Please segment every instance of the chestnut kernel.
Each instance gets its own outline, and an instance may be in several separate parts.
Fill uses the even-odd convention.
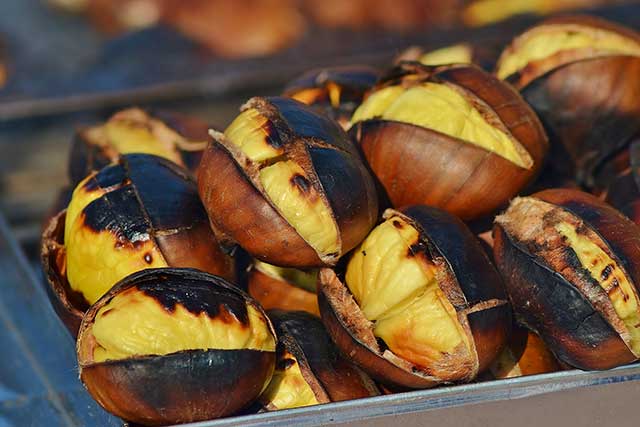
[[[287,267],[306,268],[336,264],[340,256],[357,245],[374,225],[378,212],[377,196],[373,180],[345,132],[334,122],[314,112],[312,108],[292,99],[275,97],[271,98],[252,98],[223,134],[215,133],[203,156],[198,172],[199,191],[213,228],[222,241],[238,244],[254,257],[268,263]]]
[[[311,106],[317,111],[338,122],[345,130],[353,113],[360,104],[366,91],[374,85],[378,77],[378,73],[375,69],[365,66],[345,66],[310,70],[287,85],[282,96],[287,96]]]
[[[582,369],[607,369],[636,360],[640,354],[640,306],[636,284],[640,278],[640,228],[613,208],[591,195],[576,190],[554,189],[540,192],[528,197],[514,199],[506,212],[496,218],[494,230],[494,253],[497,264],[505,280],[508,293],[519,321],[540,335],[550,350],[564,363]]]
[[[511,320],[510,311],[499,276],[477,239],[459,219],[439,209],[425,206],[412,206],[399,211],[388,209],[384,215],[385,221],[375,228],[351,256],[344,274],[328,269],[320,270],[319,303],[323,321],[336,345],[368,374],[382,383],[397,388],[427,388],[441,383],[472,380],[496,357],[507,339]]]
[[[233,414],[255,400],[270,381],[275,365],[275,332],[263,309],[247,295],[221,278],[197,270],[161,268],[144,270],[126,277],[89,308],[82,321],[77,342],[77,354],[81,380],[94,399],[109,412],[126,420],[145,425],[165,425],[205,420]]]
[[[316,292],[318,269],[313,269],[305,271],[296,269],[279,267],[256,260],[249,267],[247,292],[260,303],[265,310],[276,309],[292,311],[305,311],[319,316]]]
[[[553,143],[563,147],[566,152],[563,157],[560,151],[549,158],[566,169],[567,155],[574,164],[575,173],[581,184],[591,185],[594,171],[602,161],[629,142],[630,138],[640,130],[640,104],[637,100],[640,87],[640,35],[632,30],[595,17],[583,16],[567,16],[548,20],[536,25],[514,39],[501,55],[496,67],[497,76],[514,84],[541,118]]]
[[[341,355],[331,340],[319,318],[306,312],[272,310],[267,312],[270,319],[273,323],[278,338],[276,368],[270,384],[258,399],[266,410],[278,410],[367,397],[379,395],[379,391],[374,382],[367,375]]]
[[[53,305],[61,316],[74,335],[79,324],[79,314],[96,301],[117,282],[129,274],[142,269],[162,267],[193,267],[231,279],[234,279],[234,261],[219,246],[209,226],[206,213],[198,197],[196,185],[185,170],[164,158],[145,154],[122,155],[118,162],[90,175],[77,185],[67,209],[52,219],[44,232],[42,244],[42,262],[48,279]]]
[[[117,160],[121,154],[140,153],[151,154],[166,158],[187,169],[195,170],[208,140],[208,125],[198,119],[174,112],[158,111],[147,111],[137,108],[129,108],[115,113],[104,123],[79,130],[74,139],[70,154],[69,175],[71,182],[74,186],[91,173],[99,170]]]
[[[533,179],[540,167],[547,150],[548,143],[541,124],[533,112],[514,89],[474,66],[461,64],[432,67],[416,63],[402,63],[375,87],[353,116],[351,131],[359,142],[373,172],[377,176],[394,206],[421,204],[439,207],[467,220],[483,216],[497,209]]]

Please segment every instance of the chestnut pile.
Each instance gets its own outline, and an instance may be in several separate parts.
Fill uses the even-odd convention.
[[[64,209],[50,218],[42,238],[42,261],[52,306],[76,338],[80,378],[91,395],[109,412],[140,425],[164,425],[320,404],[438,386],[553,372],[562,369],[608,369],[640,359],[640,149],[640,34],[594,17],[552,18],[515,37],[489,73],[481,46],[463,44],[426,53],[419,49],[406,52],[384,73],[363,66],[313,70],[288,85],[281,96],[250,98],[224,131],[214,130],[199,120],[174,113],[128,109],[77,133],[68,169],[74,189]],[[484,69],[471,63],[482,57]]]

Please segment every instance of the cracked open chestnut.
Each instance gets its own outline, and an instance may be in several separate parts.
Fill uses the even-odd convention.
[[[44,232],[42,244],[42,260],[49,284],[49,291],[54,307],[74,335],[77,331],[82,312],[96,301],[118,281],[129,274],[139,270],[158,267],[193,267],[230,279],[234,279],[234,261],[219,246],[209,226],[206,213],[198,197],[196,185],[185,170],[164,158],[145,154],[122,155],[118,162],[90,175],[77,185],[67,209],[52,219]]]
[[[319,112],[338,122],[342,127],[346,128],[353,113],[360,104],[366,91],[374,85],[378,77],[378,73],[375,69],[365,66],[346,66],[312,70],[304,74],[287,85],[283,94],[313,107]]]
[[[540,192],[528,197],[514,199],[506,212],[496,218],[494,230],[494,255],[519,322],[538,333],[558,359],[569,365],[582,369],[607,369],[636,360],[640,354],[640,310],[637,287],[640,279],[640,228],[612,207],[593,196],[576,190],[554,189]]]
[[[166,425],[205,420],[233,414],[253,402],[269,383],[274,369],[276,340],[273,328],[263,309],[250,297],[221,278],[193,269],[162,268],[145,270],[126,277],[89,308],[82,321],[77,342],[77,354],[81,380],[93,398],[109,412],[126,420],[145,425]]]
[[[322,319],[330,335],[340,350],[376,380],[395,388],[427,388],[441,383],[470,381],[487,368],[500,351],[508,336],[511,322],[510,310],[501,279],[478,240],[459,219],[440,209],[424,206],[412,206],[399,211],[386,209],[383,223],[376,227],[353,253],[343,274],[327,268],[320,270],[318,294]]]
[[[319,315],[316,292],[318,269],[301,270],[276,266],[255,260],[249,268],[247,289],[249,294],[259,302],[265,310],[276,309],[291,311],[304,311]]]
[[[258,400],[266,410],[278,410],[374,396],[379,395],[379,391],[372,379],[340,354],[328,335],[320,319],[306,312],[272,310],[267,313],[274,326],[278,338],[276,367],[270,383]]]
[[[198,188],[213,229],[222,242],[237,243],[255,258],[268,263],[288,267],[307,268],[317,266],[334,265],[342,255],[360,243],[375,223],[378,213],[377,195],[374,182],[362,160],[357,149],[337,123],[317,113],[310,107],[293,99],[273,97],[269,98],[253,98],[242,107],[242,111],[222,134],[213,132],[213,138],[204,153],[198,172]]]
[[[495,379],[510,378],[531,375],[554,372],[562,369],[558,362],[542,340],[538,335],[521,327],[513,326],[511,336],[507,344],[502,351],[491,364],[488,373]]]
[[[514,89],[473,65],[456,64],[431,67],[413,62],[405,62],[400,64],[375,87],[352,117],[353,126],[351,130],[359,142],[373,172],[378,177],[392,204],[397,207],[416,204],[423,204],[439,207],[468,220],[488,214],[500,207],[532,180],[541,166],[548,144],[543,128],[535,114]]]
[[[138,153],[154,154],[172,161],[177,164],[192,171],[196,169],[208,140],[208,125],[199,119],[174,112],[162,111],[147,111],[137,108],[129,108],[115,113],[104,123],[79,130],[76,134],[71,149],[69,164],[69,178],[74,186],[92,172],[97,171],[109,164],[116,161],[121,154]]]
[[[516,38],[502,54],[496,66],[496,75],[515,85],[541,118],[553,143],[561,145],[575,165],[575,173],[582,184],[590,185],[594,169],[606,158],[627,143],[631,137],[640,130],[640,60],[640,35],[632,30],[598,18],[585,16],[566,16],[548,20],[533,27]],[[562,167],[567,168],[565,157],[555,154],[552,158],[562,163]]]

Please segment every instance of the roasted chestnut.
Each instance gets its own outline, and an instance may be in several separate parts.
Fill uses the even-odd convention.
[[[636,360],[640,352],[640,310],[636,285],[640,279],[640,228],[613,208],[593,196],[576,190],[554,189],[537,193],[529,197],[514,199],[506,212],[496,218],[494,233],[494,253],[497,264],[505,280],[508,293],[514,310],[520,322],[539,334],[553,353],[566,364],[582,369],[607,369]]]
[[[69,177],[74,186],[92,172],[96,171],[117,160],[120,154],[139,153],[153,154],[166,158],[183,167],[195,171],[208,139],[208,125],[198,119],[177,113],[162,111],[145,111],[138,108],[129,108],[116,113],[104,123],[79,130],[75,136],[71,150],[69,165]]]
[[[283,95],[290,97],[313,107],[319,112],[338,122],[342,127],[346,128],[353,113],[360,104],[366,91],[374,85],[378,77],[378,71],[368,66],[349,66],[343,67],[323,68],[309,71],[287,85]]]
[[[624,145],[640,130],[640,78],[640,35],[632,30],[597,18],[584,16],[554,18],[533,27],[516,38],[502,54],[496,67],[497,76],[515,85],[541,118],[554,145],[561,144],[568,156],[575,163],[575,173],[582,184],[591,185],[593,171],[602,161]],[[553,155],[554,159],[563,163],[565,170],[567,161],[559,155]]]
[[[377,195],[374,183],[356,148],[337,123],[313,111],[311,107],[292,99],[274,97],[270,98],[252,98],[223,134],[212,132],[213,140],[205,151],[198,172],[199,192],[209,216],[212,227],[222,241],[237,243],[255,258],[278,266],[305,268],[335,264],[342,255],[360,243],[375,223],[378,213]]]
[[[426,65],[433,66],[449,64],[469,64],[473,63],[488,71],[492,70],[496,60],[499,55],[504,43],[490,42],[484,39],[482,44],[476,43],[461,43],[445,46],[428,51],[421,47],[417,46],[412,46],[406,49],[395,58],[394,63],[398,64],[403,61],[416,61]]]
[[[294,311],[304,311],[319,315],[316,292],[318,269],[313,269],[305,271],[296,269],[279,267],[256,260],[249,268],[248,279],[248,293],[260,303],[265,310],[276,309]]]
[[[211,419],[232,414],[245,407],[258,397],[270,381],[275,365],[275,332],[263,309],[250,297],[221,278],[197,270],[164,268],[144,270],[126,277],[89,308],[82,321],[77,342],[77,352],[80,378],[92,397],[106,410],[126,420],[145,425],[166,425]]]
[[[631,145],[608,163],[607,166],[610,172],[614,172],[617,168],[617,173],[607,184],[605,188],[606,197],[605,201],[619,210],[637,224],[640,225],[640,139],[636,139]]]
[[[524,187],[536,174],[542,163],[548,143],[542,126],[533,112],[513,89],[475,66],[462,64],[431,67],[416,63],[402,63],[377,85],[354,114],[352,131],[360,143],[369,164],[381,183],[394,206],[424,204],[442,208],[466,220],[476,218],[494,211]]]
[[[562,369],[559,364],[551,352],[537,334],[520,327],[513,327],[511,336],[507,344],[502,351],[490,366],[488,371],[494,379],[500,379],[554,372]]]
[[[266,410],[278,410],[374,396],[381,394],[372,379],[341,355],[331,340],[319,318],[306,312],[272,310],[267,312],[270,319],[273,323],[278,338],[276,368],[270,383],[258,400]]]
[[[62,317],[73,334],[77,333],[81,312],[96,301],[118,281],[129,274],[139,270],[157,267],[192,267],[234,279],[234,260],[220,248],[208,224],[207,216],[198,197],[196,185],[185,170],[165,159],[148,154],[130,154],[121,156],[119,162],[92,174],[77,185],[67,210],[52,219],[43,236],[42,249],[42,261],[54,299],[52,303]]]
[[[321,269],[319,281],[319,304],[323,322],[336,345],[368,374],[384,384],[399,388],[425,388],[446,382],[469,381],[486,368],[500,352],[508,336],[511,319],[510,310],[500,277],[476,238],[459,219],[437,208],[422,206],[414,206],[398,211],[388,209],[384,215],[385,221],[374,229],[352,255],[343,274],[330,269]]]

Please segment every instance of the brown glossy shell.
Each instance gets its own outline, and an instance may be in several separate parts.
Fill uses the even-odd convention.
[[[616,165],[608,165],[615,171],[617,168],[620,172],[609,181],[606,187],[606,197],[605,201],[619,210],[637,224],[640,226],[640,140],[636,140],[626,149],[610,163],[620,163]],[[625,160],[620,161],[620,157]]]
[[[275,97],[271,98],[253,98],[243,108],[256,108],[272,119],[277,137],[298,161],[329,205],[339,230],[341,245],[339,253],[320,256],[283,217],[268,198],[260,192],[247,171],[241,168],[230,149],[224,145],[224,134],[215,134],[204,154],[198,172],[198,183],[200,196],[208,213],[212,228],[222,241],[237,243],[254,257],[271,264],[288,267],[303,268],[334,265],[342,254],[356,246],[374,225],[378,212],[378,205],[374,182],[361,159],[356,148],[337,124],[314,112],[310,107],[291,99]]]
[[[532,165],[529,169],[523,168],[498,155],[467,142],[432,130],[409,124],[375,119],[357,123],[352,130],[360,144],[372,170],[380,181],[393,205],[397,207],[418,204],[436,206],[467,220],[489,214],[505,203],[535,177],[542,164],[548,145],[545,133],[537,117],[515,90],[474,66],[468,65],[457,65],[434,67],[405,64],[405,72],[400,71],[400,77],[392,77],[384,84],[394,84],[406,77],[418,75],[422,81],[445,81],[460,87],[494,110],[506,128],[531,156]]]
[[[503,347],[510,332],[511,314],[500,277],[479,242],[460,220],[439,209],[423,206],[412,206],[399,213],[389,210],[384,215],[400,214],[417,228],[429,247],[432,255],[443,259],[446,279],[439,281],[439,285],[456,310],[461,323],[471,338],[476,359],[472,374],[468,377],[461,376],[459,380],[468,381],[487,368]],[[336,272],[330,269],[321,269],[319,278],[318,297],[322,319],[330,335],[340,350],[375,379],[388,386],[401,389],[431,387],[447,381],[429,374],[389,351],[381,352],[370,330],[370,323],[361,312],[355,300]]]
[[[640,78],[640,58],[613,54],[599,54],[569,51],[530,64],[521,72],[508,77],[508,81],[515,85],[540,117],[553,143],[562,144],[575,166],[578,179],[582,183],[589,186],[593,185],[593,173],[603,160],[629,142],[630,138],[640,130]],[[629,29],[594,17],[576,16],[558,18],[543,22],[540,26],[549,26],[567,24],[580,24],[611,31],[640,42],[640,35]],[[551,160],[566,168],[566,158],[551,158]],[[508,48],[503,55],[509,53]]]
[[[116,285],[87,311],[78,334],[78,349],[80,378],[91,395],[108,411],[126,420],[145,425],[166,425],[206,420],[233,414],[250,404],[260,393],[274,370],[275,352],[244,349],[234,350],[187,350],[165,355],[138,356],[127,359],[85,363],[80,357],[87,330],[100,308],[118,293],[135,286],[141,281],[173,281],[179,288],[181,280],[192,280],[209,284],[219,293],[227,292],[255,308],[264,315],[270,331],[275,338],[275,332],[264,311],[253,299],[222,279],[193,269],[152,269],[132,274]],[[189,295],[186,291],[184,297],[188,299]]]
[[[274,278],[260,271],[255,268],[251,268],[248,277],[248,293],[260,303],[265,310],[275,309],[293,311],[301,310],[312,314],[319,315],[319,311],[316,293],[305,290],[286,281]]]
[[[545,260],[535,257],[497,221],[494,228],[494,252],[496,263],[504,278],[511,302],[520,322],[540,335],[559,360],[580,369],[607,369],[631,362],[636,359],[623,340],[606,319],[604,314],[591,303],[578,287],[550,268]],[[555,189],[536,193],[532,197],[560,207],[580,218],[606,242],[614,256],[623,265],[634,287],[640,276],[640,229],[617,211],[593,196],[575,190]]]
[[[298,362],[303,376],[310,387],[319,403],[325,403],[377,396],[380,392],[371,378],[338,352],[319,318],[306,312],[271,310],[268,314],[275,327],[280,346],[295,357]],[[265,402],[268,409],[284,409],[272,407],[269,402]]]

